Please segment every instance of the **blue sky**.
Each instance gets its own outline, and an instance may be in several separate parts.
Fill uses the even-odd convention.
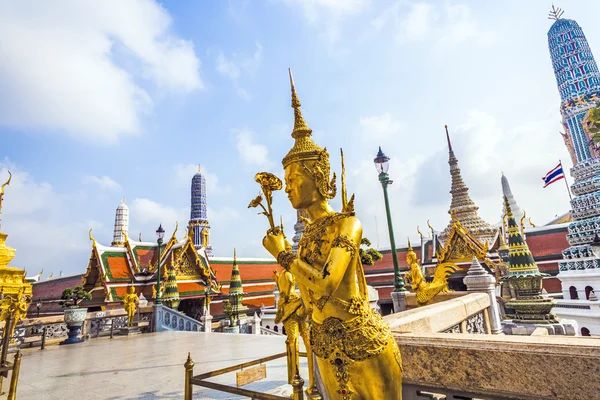
[[[260,244],[267,223],[246,206],[259,189],[252,176],[260,170],[282,173],[280,161],[292,144],[290,134],[293,123],[287,68],[292,67],[304,114],[318,144],[330,150],[333,168],[339,172],[339,146],[345,149],[349,192],[357,193],[357,210],[367,236],[382,248],[388,245],[381,189],[372,162],[379,144],[392,159],[390,193],[397,243],[401,244],[429,219],[437,230],[447,225],[450,184],[443,124],[448,124],[464,178],[483,218],[495,224],[501,215],[501,170],[507,175],[517,201],[539,225],[568,210],[568,196],[561,182],[543,190],[541,178],[561,157],[566,167],[571,164],[560,135],[559,98],[547,48],[549,0],[528,2],[323,0],[225,0],[217,2],[115,1],[0,2],[0,136],[4,152],[0,156],[0,180],[11,170],[15,176],[5,195],[2,228],[17,251],[13,265],[26,268],[31,275],[40,271],[69,274],[85,271],[91,246],[86,233],[91,227],[98,242],[110,245],[115,209],[124,195],[130,208],[130,236],[152,241],[159,222],[171,233],[177,220],[183,227],[189,218],[189,181],[200,163],[208,180],[208,212],[212,227],[211,241],[217,256],[230,256],[235,245],[241,257],[267,256]],[[565,11],[564,17],[577,20],[597,54],[600,30],[594,17],[600,10],[598,1],[557,1]],[[290,237],[296,214],[281,193],[275,200],[275,212],[282,215]]]

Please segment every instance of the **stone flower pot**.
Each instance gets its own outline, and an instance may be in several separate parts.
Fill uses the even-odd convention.
[[[84,322],[86,318],[87,312],[87,308],[67,308],[64,312],[64,320],[69,330],[68,334],[68,338],[60,343],[61,345],[68,344],[80,343],[84,341],[83,339],[78,336],[81,334],[81,329]]]

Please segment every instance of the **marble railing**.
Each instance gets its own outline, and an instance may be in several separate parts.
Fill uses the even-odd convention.
[[[42,337],[44,335],[46,344],[52,344],[66,339],[68,331],[63,315],[50,316],[35,318],[27,318],[19,322],[16,326],[13,339],[18,342],[31,346],[40,346]],[[103,312],[88,312],[83,326],[82,336],[89,338],[94,338],[111,335],[127,325],[127,316],[125,310],[112,310]],[[141,328],[142,332],[149,332],[152,313],[151,307],[143,307],[138,313],[136,319],[143,323]],[[0,333],[4,328],[4,322],[0,323]]]
[[[260,334],[265,335],[283,335],[283,333],[272,330],[261,326],[260,329]]]
[[[390,326],[393,332],[400,333],[408,332],[447,333],[455,332],[470,333],[490,333],[491,329],[489,319],[490,305],[490,298],[487,294],[479,293],[469,293],[456,298],[433,304],[408,310],[400,313],[387,315],[383,318]]]
[[[154,314],[154,329],[156,332],[167,331],[203,331],[203,323],[180,312],[169,308],[161,304],[153,306]]]
[[[600,393],[600,382],[597,378],[597,361],[600,354],[600,341],[584,337],[495,335],[489,334],[490,297],[480,293],[471,293],[461,297],[383,317],[389,323],[401,351],[403,367],[403,400],[418,400],[433,399],[492,400],[593,399]]]

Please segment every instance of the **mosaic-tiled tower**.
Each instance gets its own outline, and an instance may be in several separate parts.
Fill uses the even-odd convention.
[[[556,20],[548,32],[548,41],[550,53],[561,100],[561,112],[566,132],[564,139],[574,163],[585,161],[597,155],[590,143],[590,137],[583,128],[582,122],[587,111],[595,105],[600,99],[600,73],[584,34],[575,20],[561,19],[562,11],[553,7],[549,17]]]
[[[196,249],[205,248],[206,252],[209,257],[212,257],[212,248],[209,243],[210,229],[210,225],[207,218],[206,197],[206,181],[204,175],[201,174],[200,166],[198,167],[197,173],[193,176],[191,186],[191,208],[190,219],[188,229],[192,234],[194,241],[194,245]]]
[[[600,99],[600,73],[582,30],[574,20],[561,19],[562,11],[553,7],[549,17],[555,20],[548,33],[549,49],[561,98],[561,112],[564,124],[567,129],[565,141],[575,163],[570,172],[576,182],[570,187],[574,196],[571,202],[573,222],[569,225],[567,238],[571,247],[563,251],[564,260],[559,264],[559,276],[564,290],[567,286],[571,275],[579,275],[587,270],[600,268],[600,259],[591,251],[595,235],[600,234],[600,160],[590,144],[590,136],[586,131],[582,123],[587,113]]]
[[[128,234],[129,224],[129,211],[128,207],[125,202],[125,198],[123,198],[121,204],[117,207],[115,217],[114,229],[113,240],[110,246],[123,246],[125,242],[125,235]]]

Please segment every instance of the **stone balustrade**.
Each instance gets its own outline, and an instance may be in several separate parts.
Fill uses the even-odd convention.
[[[441,399],[484,400],[531,400],[554,399],[558,400],[595,399],[600,391],[600,382],[597,378],[600,353],[600,341],[592,338],[556,336],[475,335],[440,333],[419,333],[394,333],[401,350],[403,365],[403,400]]]
[[[591,338],[558,336],[522,336],[485,334],[491,330],[488,316],[491,311],[490,297],[483,293],[470,293],[460,297],[383,317],[392,329],[395,338],[401,349],[403,368],[403,400],[439,399],[488,400],[594,399],[600,392],[600,382],[597,378],[600,341]]]

